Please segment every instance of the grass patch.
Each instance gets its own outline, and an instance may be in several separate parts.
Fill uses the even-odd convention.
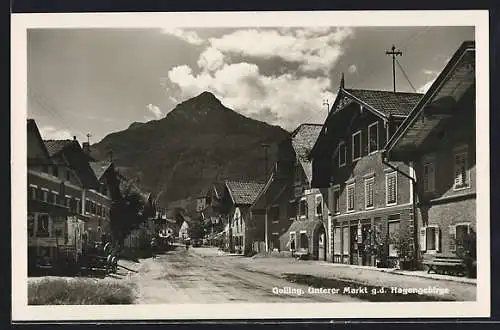
[[[406,293],[391,290],[391,288],[387,287],[368,285],[348,280],[340,279],[332,279],[300,274],[284,274],[284,278],[289,282],[307,285],[314,288],[334,288],[339,289],[337,294],[347,295],[372,302],[403,302],[426,301],[454,301],[454,300],[440,295],[422,294],[406,292]],[[400,290],[405,288],[396,288]]]
[[[135,297],[135,293],[131,286],[125,284],[112,282],[96,281],[89,279],[73,279],[69,280],[61,279],[44,279],[39,281],[28,283],[28,305],[102,305],[125,304],[133,304]]]

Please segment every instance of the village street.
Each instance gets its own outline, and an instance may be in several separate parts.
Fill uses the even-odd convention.
[[[405,275],[366,269],[338,266],[330,263],[302,261],[282,258],[251,258],[229,255],[223,255],[215,248],[191,248],[187,251],[181,245],[174,250],[159,254],[156,259],[148,258],[136,263],[120,260],[127,267],[138,272],[129,272],[122,280],[131,281],[137,289],[137,304],[187,303],[270,302],[351,302],[374,301],[422,301],[427,300],[470,301],[476,299],[476,285],[472,283]],[[387,292],[383,295],[374,296],[370,294],[371,289],[380,287],[391,288],[434,288],[448,291],[444,294],[436,292],[424,295],[399,295]],[[307,277],[329,279],[319,285],[304,281]],[[311,292],[309,285],[323,288],[332,292]],[[368,292],[345,292],[345,288],[352,290],[368,287]],[[276,292],[277,289],[286,291]]]
[[[361,301],[360,299],[338,294],[308,294],[308,286],[291,283],[276,276],[250,270],[242,267],[241,257],[233,256],[221,256],[217,254],[217,249],[211,248],[190,249],[186,251],[184,247],[177,247],[176,250],[161,254],[155,259],[143,259],[137,267],[138,273],[133,274],[130,278],[136,285],[138,292],[137,304],[186,303],[214,303],[247,302],[338,302]],[[287,294],[273,293],[273,288],[278,289],[286,288],[296,292]],[[298,290],[302,290],[303,294],[297,294]]]

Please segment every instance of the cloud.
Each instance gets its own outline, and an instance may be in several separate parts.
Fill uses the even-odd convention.
[[[427,92],[427,91],[433,83],[435,79],[435,78],[431,80],[430,80],[423,85],[417,89],[418,94],[419,93],[423,93]]]
[[[194,31],[189,31],[184,29],[176,28],[164,28],[163,30],[162,28],[162,33],[172,35],[177,37],[193,45],[201,45],[206,42]]]
[[[45,126],[40,128],[40,132],[43,139],[46,140],[50,140],[48,139],[55,140],[60,140],[71,139],[73,138],[71,134],[68,130],[60,129],[58,129],[52,126]]]
[[[440,72],[433,70],[424,69],[423,72],[424,74],[434,76],[438,76],[436,75]]]
[[[197,63],[200,68],[210,71],[214,71],[220,68],[224,63],[225,57],[224,59],[224,54],[222,54],[217,48],[211,47],[206,48],[201,54]]]
[[[198,74],[193,73],[190,67],[184,65],[173,68],[168,74],[169,79],[179,92],[174,97],[181,99],[187,99],[207,90],[215,94],[226,106],[252,118],[266,121],[271,124],[277,124],[289,130],[293,129],[301,123],[305,122],[322,123],[326,116],[327,112],[322,105],[324,98],[329,99],[331,103],[335,96],[330,91],[330,80],[326,77],[301,77],[289,73],[276,76],[267,76],[261,74],[257,65],[244,62],[232,64],[225,64],[214,72],[203,71]]]
[[[321,71],[325,74],[332,68],[344,51],[342,44],[348,38],[352,36],[353,30],[349,28],[312,27],[314,28],[307,28],[283,30],[269,29],[252,29],[238,30],[234,32],[223,36],[219,38],[211,38],[209,41],[211,46],[224,54],[230,54],[268,59],[275,58],[279,58],[287,62],[299,64],[299,69],[305,72]]]
[[[356,65],[353,64],[348,67],[348,71],[351,75],[352,74],[357,72],[357,68]]]
[[[159,107],[152,104],[148,104],[146,107],[148,111],[149,111],[154,115],[156,119],[160,119],[161,118],[163,114]]]

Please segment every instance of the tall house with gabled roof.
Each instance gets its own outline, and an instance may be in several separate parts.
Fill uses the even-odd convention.
[[[411,176],[414,171],[410,162],[401,162],[390,165],[384,163],[381,154],[384,146],[421,98],[423,94],[345,88],[343,76],[337,97],[322,128],[318,138],[309,155],[312,161],[312,186],[321,190],[331,212],[332,224],[329,230],[330,245],[332,246],[333,262],[340,263],[374,266],[381,259],[397,260],[399,254],[397,240],[402,240],[404,235],[409,249],[413,250],[415,235],[413,207],[412,180],[402,173],[407,173]],[[378,244],[385,241],[383,247]]]
[[[469,251],[471,257],[475,259],[476,195],[476,119],[475,42],[466,40],[457,50],[448,63],[400,128],[387,144],[385,154],[389,162],[410,161],[415,162],[416,181],[418,240],[418,253],[421,259],[426,259],[438,254],[464,256],[464,251]]]

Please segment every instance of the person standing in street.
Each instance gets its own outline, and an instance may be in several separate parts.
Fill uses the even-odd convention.
[[[151,248],[152,258],[155,259],[156,257],[156,249],[157,245],[156,243],[156,239],[153,237],[151,240],[150,245],[151,243]]]

